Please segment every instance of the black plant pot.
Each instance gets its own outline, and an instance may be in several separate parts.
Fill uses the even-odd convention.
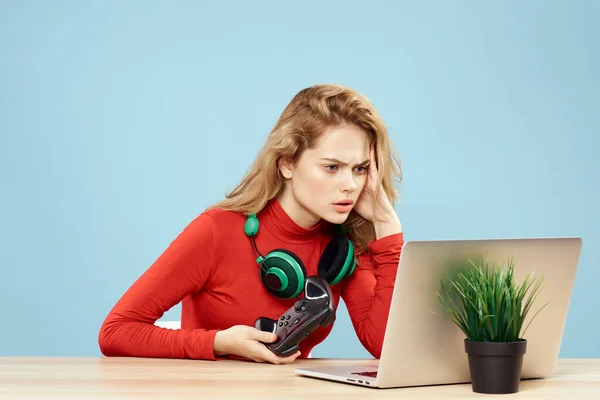
[[[472,388],[474,392],[491,394],[499,394],[516,393],[519,389],[523,359],[526,349],[527,342],[523,339],[513,342],[475,342],[465,339],[465,350],[468,356],[468,359]]]

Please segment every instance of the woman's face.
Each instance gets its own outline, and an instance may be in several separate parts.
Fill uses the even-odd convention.
[[[309,228],[323,219],[336,224],[343,223],[356,203],[367,181],[369,158],[369,142],[367,134],[361,129],[353,125],[344,125],[330,128],[322,134],[315,148],[306,150],[301,156],[295,166],[286,166],[283,162],[280,167],[283,176],[288,179],[285,190],[279,200],[283,208],[297,224],[305,228]],[[347,202],[348,205],[340,206],[339,202]]]

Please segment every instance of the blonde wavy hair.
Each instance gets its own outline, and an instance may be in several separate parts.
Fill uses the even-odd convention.
[[[402,172],[400,159],[390,141],[385,124],[373,105],[363,94],[344,86],[331,84],[321,84],[306,88],[297,93],[284,110],[268,136],[267,140],[241,182],[222,200],[206,209],[217,208],[239,212],[247,215],[261,211],[265,205],[283,191],[285,179],[280,172],[278,162],[281,157],[286,157],[295,163],[306,149],[314,148],[321,134],[328,128],[345,124],[352,124],[361,128],[368,134],[370,146],[374,146],[379,178],[376,187],[378,192],[383,189],[393,205],[399,199],[397,187],[402,181]],[[362,218],[359,214],[352,210],[344,224],[349,238],[354,243],[357,255],[364,252],[375,236],[373,223]]]

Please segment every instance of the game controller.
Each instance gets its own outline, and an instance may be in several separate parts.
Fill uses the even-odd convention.
[[[297,353],[299,343],[319,327],[326,327],[335,321],[335,308],[333,304],[333,296],[328,283],[324,278],[317,276],[311,276],[306,278],[304,293],[304,298],[296,301],[294,305],[276,320],[265,317],[259,317],[255,322],[254,328],[277,334],[277,340],[272,343],[264,343],[271,351],[279,356],[285,357]]]

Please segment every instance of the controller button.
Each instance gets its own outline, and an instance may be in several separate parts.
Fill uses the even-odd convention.
[[[283,324],[282,322],[278,322],[280,323],[278,324],[280,327],[284,325]]]
[[[296,302],[294,306],[295,310],[299,312],[300,311],[305,311],[306,309],[306,305],[307,305],[306,301],[302,301],[300,300]]]
[[[283,321],[285,317],[283,316],[281,316],[280,319],[281,320]]]
[[[290,319],[290,315],[287,315],[286,318],[288,321]]]
[[[288,321],[285,321],[284,324],[286,327],[288,325]]]
[[[296,324],[298,324],[300,322],[300,318],[298,318],[293,322]]]

